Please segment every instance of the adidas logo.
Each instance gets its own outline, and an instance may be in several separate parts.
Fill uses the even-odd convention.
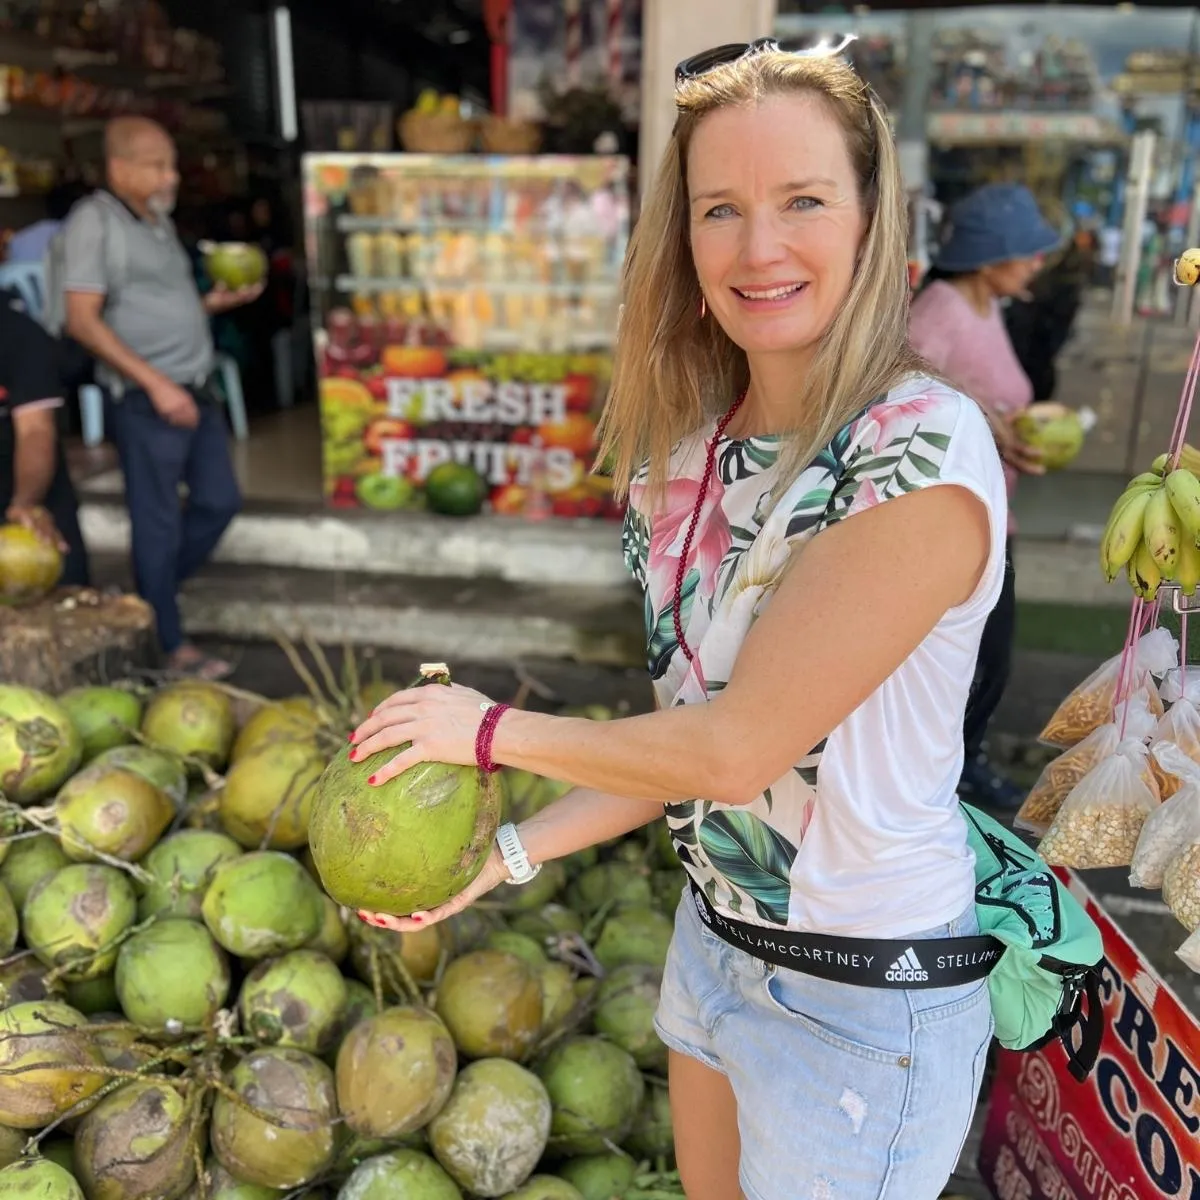
[[[924,969],[913,948],[909,947],[902,956],[891,965],[885,976],[889,982],[902,982],[906,983],[921,982],[927,982],[929,978],[928,972]]]

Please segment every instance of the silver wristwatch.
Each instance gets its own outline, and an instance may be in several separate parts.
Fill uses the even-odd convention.
[[[516,885],[528,883],[540,872],[542,866],[531,864],[515,825],[510,823],[500,827],[496,837],[497,844],[510,876],[505,882]]]

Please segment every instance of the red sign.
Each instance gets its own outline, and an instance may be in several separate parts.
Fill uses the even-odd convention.
[[[1060,872],[1102,931],[1105,953],[1101,986],[1106,1024],[1102,1048],[1095,1070],[1084,1084],[1070,1077],[1062,1047],[1057,1043],[1036,1054],[1001,1051],[980,1158],[982,1177],[996,1200],[1200,1200],[1200,1025],[1074,875]]]

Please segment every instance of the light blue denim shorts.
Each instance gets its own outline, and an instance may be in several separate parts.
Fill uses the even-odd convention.
[[[655,1024],[665,1045],[726,1075],[737,1099],[741,1151],[740,1180],[746,1200],[937,1200],[954,1169],[968,1133],[983,1076],[993,1025],[986,980],[938,990],[887,990],[843,984],[772,966],[722,941],[700,922],[690,891],[685,891],[678,910]],[[974,907],[957,920],[913,937],[922,939],[976,934]]]

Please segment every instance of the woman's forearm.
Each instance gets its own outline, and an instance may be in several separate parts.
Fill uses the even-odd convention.
[[[719,700],[703,704],[685,705],[655,713],[605,722],[561,718],[515,710],[506,712],[496,728],[492,749],[494,761],[596,791],[661,803],[703,798],[733,804],[748,802],[747,777],[739,761],[741,740],[737,738],[731,722],[718,719]]]
[[[663,815],[662,803],[640,800],[577,787],[519,825],[521,841],[532,863],[539,864],[561,858],[640,828]]]

